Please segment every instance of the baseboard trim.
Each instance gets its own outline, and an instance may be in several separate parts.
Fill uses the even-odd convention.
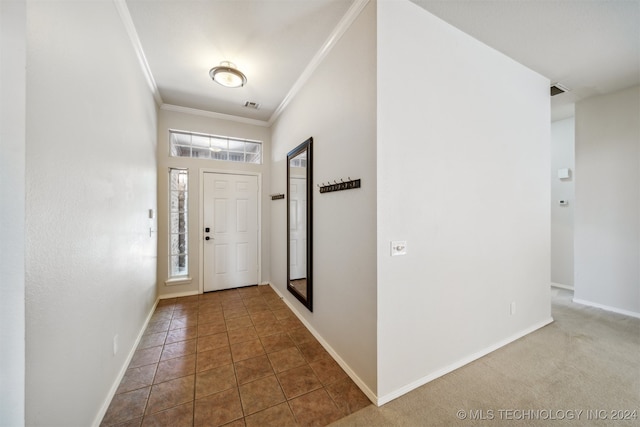
[[[158,297],[147,316],[145,321],[131,349],[125,360],[125,362],[121,368],[104,402],[92,424],[93,427],[99,427],[122,380],[138,346],[154,312],[159,302],[160,298]]]
[[[575,303],[600,309],[607,311],[640,319],[640,313],[614,307],[592,302],[590,301],[579,299],[574,298],[573,301]]]
[[[351,368],[340,356],[306,320],[297,309],[294,305],[293,305],[270,283],[264,283],[269,285],[304,325],[320,343],[361,390],[369,399],[373,403],[379,407],[378,399],[375,393],[367,387],[367,386]]]
[[[419,387],[451,372],[464,366],[472,362],[533,332],[553,322],[553,317],[549,318],[517,333],[509,337],[479,351],[459,360],[413,382],[379,398],[377,405],[381,406]]]
[[[569,285],[560,284],[560,283],[551,282],[551,287],[559,288],[567,290],[574,291],[574,287]]]
[[[168,299],[189,296],[198,295],[201,293],[197,290],[191,290],[193,291],[188,291],[172,293],[159,295],[159,297],[157,297],[161,300],[164,299]]]

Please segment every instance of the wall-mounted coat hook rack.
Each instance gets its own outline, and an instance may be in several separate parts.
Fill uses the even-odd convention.
[[[326,185],[324,182],[319,187],[320,193],[325,193],[346,190],[360,188],[361,186],[361,180],[359,179],[352,180],[349,176],[347,182],[340,178],[340,183],[334,180],[332,185],[330,180]]]

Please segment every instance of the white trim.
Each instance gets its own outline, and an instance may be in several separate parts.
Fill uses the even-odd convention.
[[[204,294],[204,224],[203,220],[204,202],[204,174],[209,173],[251,176],[256,176],[258,183],[257,208],[258,224],[257,258],[258,268],[258,284],[261,283],[262,275],[262,234],[263,230],[262,217],[262,172],[256,172],[218,169],[212,168],[199,168],[199,207],[198,211],[199,237],[200,244],[198,261],[199,281],[199,294]]]
[[[134,50],[137,56],[143,72],[155,100],[158,105],[163,105],[163,101],[161,97],[156,83],[143,50],[140,40],[125,0],[113,0],[115,6],[132,44]]]
[[[371,390],[368,387],[351,368],[340,356],[323,338],[306,320],[299,312],[295,306],[290,303],[274,286],[270,286],[304,325],[320,343],[339,365],[369,399],[373,403],[379,406],[376,394]]]
[[[199,295],[199,292],[195,290],[190,290],[192,291],[174,292],[176,293],[167,294],[163,294],[159,296],[159,299],[167,299],[183,297],[197,295]]]
[[[370,0],[355,0],[351,6],[347,11],[318,52],[313,57],[305,69],[276,109],[268,121],[268,125],[271,126],[309,79],[316,69],[356,19]]]
[[[574,287],[572,286],[551,282],[551,287],[553,287],[574,291]]]
[[[238,137],[214,134],[210,133],[198,132],[180,129],[173,128],[169,128],[169,133],[178,133],[188,135],[194,135],[208,137],[212,137],[222,139],[232,140],[240,142],[251,142],[255,143],[264,144],[264,140],[253,139]],[[248,162],[237,162],[240,163],[246,163]],[[247,163],[249,164],[255,164],[257,163]]]
[[[95,427],[99,427],[100,425],[123,378],[135,353],[143,335],[147,328],[151,318],[158,304],[160,297],[158,297],[150,311],[129,353],[126,358],[124,363],[110,389],[104,402],[93,421],[92,426]]]
[[[579,304],[596,308],[615,313],[632,317],[640,319],[640,313],[615,307],[605,305],[584,300],[580,299],[573,298],[573,302]]]
[[[165,286],[174,286],[191,284],[192,282],[192,278],[190,277],[175,277],[165,280]]]
[[[162,103],[160,107],[162,110],[175,112],[218,119],[243,123],[263,127],[269,127],[271,124],[265,121],[220,113],[186,107],[179,106],[171,104],[166,104]]]
[[[378,399],[377,405],[381,406],[419,387],[438,378],[474,361],[504,346],[509,344],[526,335],[553,322],[553,317],[547,319],[521,331],[495,344],[463,358],[411,383],[383,396]]]

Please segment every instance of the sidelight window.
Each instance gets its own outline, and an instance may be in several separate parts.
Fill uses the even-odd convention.
[[[169,172],[170,189],[169,200],[170,207],[169,212],[169,222],[170,226],[169,241],[169,277],[174,278],[188,276],[188,170],[184,169],[175,169],[171,168]]]

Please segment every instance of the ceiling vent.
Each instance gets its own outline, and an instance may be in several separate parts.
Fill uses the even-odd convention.
[[[555,96],[563,93],[569,91],[569,89],[561,84],[559,83],[554,83],[550,88],[550,94],[551,96]]]
[[[256,102],[246,101],[243,106],[249,108],[258,110],[260,106],[260,104]]]

